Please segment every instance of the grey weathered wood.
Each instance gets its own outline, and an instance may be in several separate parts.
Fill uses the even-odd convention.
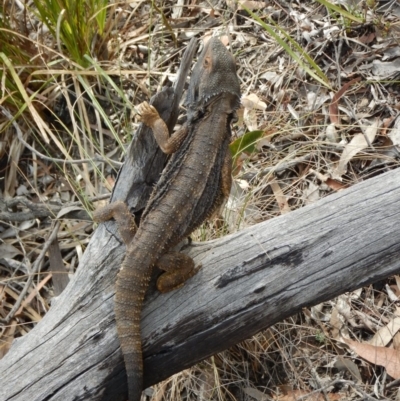
[[[376,281],[400,271],[400,169],[356,185],[349,189],[328,197],[313,205],[211,242],[193,245],[189,252],[204,268],[181,289],[167,294],[150,293],[146,301],[142,321],[145,352],[145,384],[150,385],[214,353],[222,350],[286,317],[299,311],[303,306],[315,304],[344,292]],[[0,363],[0,400],[18,401],[126,400],[126,379],[116,331],[113,310],[114,281],[125,251],[115,231],[115,223],[109,222],[96,230],[74,277],[43,320],[27,336],[17,341]],[[119,185],[131,186],[127,172],[122,181],[120,174]],[[116,191],[115,196],[119,199],[132,196],[133,191],[125,190],[125,196]]]

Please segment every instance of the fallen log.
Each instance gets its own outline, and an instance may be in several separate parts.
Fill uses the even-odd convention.
[[[236,343],[308,306],[330,299],[340,294],[385,278],[400,271],[400,243],[399,239],[400,215],[400,170],[396,170],[361,183],[294,212],[254,226],[214,241],[194,244],[188,253],[204,266],[202,270],[181,289],[167,294],[150,293],[146,301],[142,319],[145,365],[145,385],[149,386],[203,359]],[[97,230],[72,281],[43,320],[24,338],[16,342],[0,364],[0,400],[124,400],[126,395],[125,372],[116,332],[113,310],[113,301],[115,277],[124,254],[124,248],[117,236],[114,224],[110,222]]]

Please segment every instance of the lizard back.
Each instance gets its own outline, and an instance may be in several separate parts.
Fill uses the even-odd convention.
[[[129,396],[129,401],[140,401],[143,378],[143,367],[140,328],[141,310],[153,266],[157,265],[166,272],[158,279],[158,288],[164,292],[165,283],[176,287],[195,274],[197,270],[192,259],[186,255],[171,251],[174,246],[187,236],[215,211],[229,193],[231,184],[231,159],[228,146],[231,136],[230,125],[234,114],[240,103],[240,88],[233,57],[218,39],[210,39],[201,53],[193,71],[190,81],[187,100],[187,123],[180,132],[175,133],[168,140],[168,130],[156,111],[149,106],[143,106],[148,118],[144,123],[152,127],[156,139],[162,149],[178,144],[151,196],[147,206],[143,214],[139,228],[122,229],[126,236],[136,232],[135,236],[127,246],[126,255],[117,278],[115,302],[115,311],[118,334],[127,372]],[[122,208],[121,201],[114,209],[118,209],[118,219],[111,205],[98,219],[104,219],[114,216],[121,225],[128,219],[133,225],[133,218],[128,218],[129,210]],[[182,272],[173,271],[173,267],[182,269]]]

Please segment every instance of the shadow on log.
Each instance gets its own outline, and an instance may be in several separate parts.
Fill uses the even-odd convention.
[[[191,246],[188,250],[197,263],[203,263],[203,269],[181,289],[164,295],[154,292],[148,294],[142,318],[145,365],[145,385],[149,386],[217,352],[222,350],[299,311],[302,307],[317,304],[345,292],[374,282],[400,271],[400,207],[400,169],[366,181],[291,213],[254,226],[217,240]],[[73,279],[41,322],[25,337],[15,342],[7,355],[0,362],[0,400],[11,401],[125,400],[127,392],[125,372],[116,331],[113,308],[114,285],[117,273],[124,255],[125,248],[118,237],[114,222],[108,222],[96,230]],[[114,195],[114,200],[133,197],[132,183],[127,170],[121,173]],[[137,158],[128,157],[125,168],[130,168]]]

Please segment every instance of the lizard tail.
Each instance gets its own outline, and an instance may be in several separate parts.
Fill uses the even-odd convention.
[[[118,335],[120,342],[121,348],[124,358],[127,376],[129,396],[129,401],[140,401],[141,395],[143,388],[143,364],[140,325],[141,313],[144,296],[150,279],[149,273],[145,274],[141,274],[134,268],[129,268],[125,262],[130,259],[126,258],[119,273],[116,282],[115,311]]]

